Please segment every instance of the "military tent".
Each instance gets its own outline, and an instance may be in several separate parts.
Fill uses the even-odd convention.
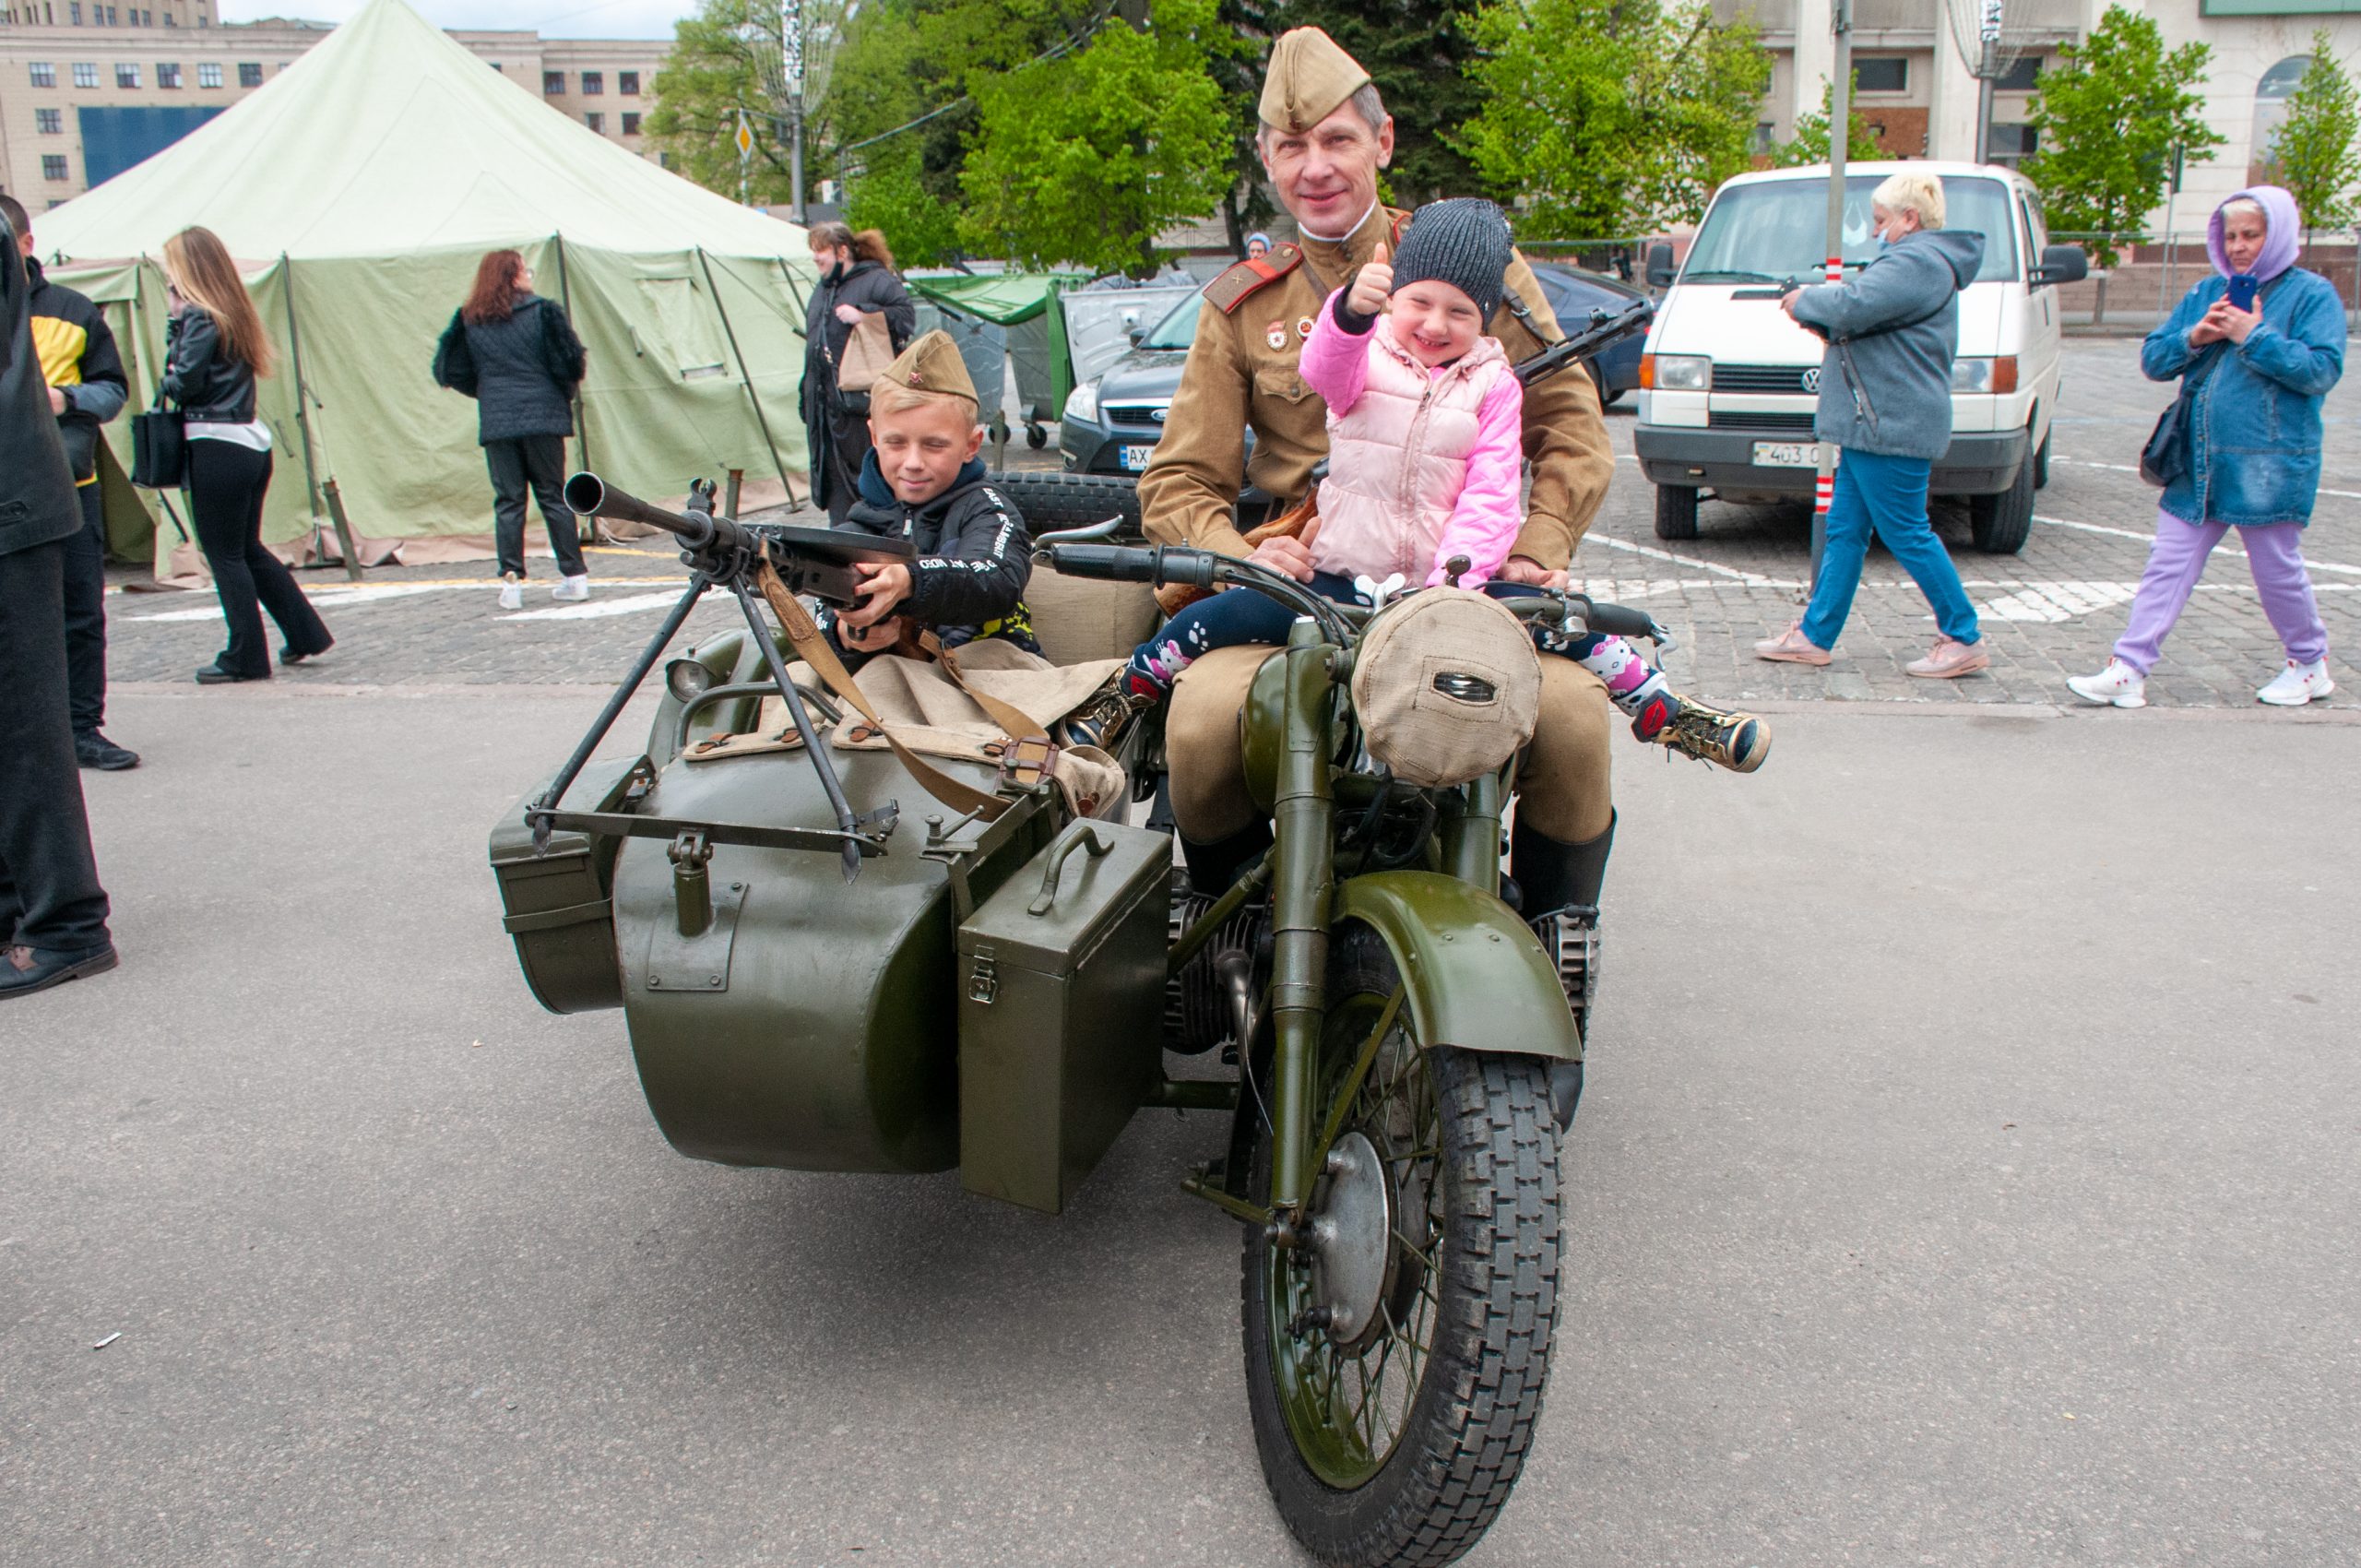
[[[682,494],[692,478],[744,469],[753,503],[806,490],[803,431],[797,410],[805,300],[814,279],[804,232],[691,184],[554,111],[396,0],[376,0],[262,89],[158,155],[38,219],[35,238],[54,277],[104,303],[131,367],[136,409],[151,396],[163,348],[167,290],[156,262],[165,238],[192,223],[212,228],[239,260],[280,355],[260,400],[278,454],[264,536],[285,554],[332,548],[323,493],[332,479],[365,559],[445,560],[489,551],[492,502],[469,401],[432,383],[433,346],[489,248],[516,247],[536,272],[536,291],[564,302],[590,353],[573,459],[651,499]],[[144,515],[111,473],[109,526],[119,548],[152,525],[160,576],[195,568],[175,520]],[[108,431],[122,467],[128,469],[127,419]]]

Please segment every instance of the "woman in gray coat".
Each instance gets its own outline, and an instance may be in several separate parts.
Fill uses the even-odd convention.
[[[1957,342],[1958,292],[1977,276],[1985,245],[1981,234],[1944,230],[1944,196],[1937,178],[1920,173],[1896,173],[1875,188],[1871,211],[1881,250],[1853,281],[1790,291],[1781,303],[1794,319],[1826,340],[1814,434],[1842,448],[1818,578],[1803,618],[1784,633],[1753,645],[1758,659],[1824,667],[1849,615],[1872,530],[1914,579],[1934,611],[1940,634],[1929,654],[1904,666],[1908,674],[1950,679],[1989,668],[1975,612],[1952,563],[1927,520],[1930,464],[1948,448],[1952,433],[1951,374]]]
[[[516,250],[504,248],[482,256],[469,297],[455,315],[438,347],[433,373],[438,384],[474,398],[479,403],[479,434],[494,491],[495,541],[501,576],[500,609],[522,608],[525,499],[528,486],[545,521],[562,577],[552,597],[575,602],[589,597],[577,519],[563,501],[566,440],[574,434],[572,405],[586,367],[586,352],[561,306],[530,291],[534,275]]]

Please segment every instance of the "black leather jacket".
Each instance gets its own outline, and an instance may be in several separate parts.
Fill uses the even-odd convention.
[[[168,357],[161,388],[189,421],[223,423],[246,423],[255,419],[255,383],[251,369],[223,353],[220,334],[212,315],[192,304],[171,317],[167,333]]]
[[[0,217],[0,556],[70,537],[82,526],[79,505],[30,327],[30,282],[12,227]]]

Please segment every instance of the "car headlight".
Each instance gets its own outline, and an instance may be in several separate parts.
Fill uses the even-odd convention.
[[[1675,391],[1710,392],[1712,385],[1712,360],[1706,356],[1653,354],[1643,356],[1641,385],[1643,389]]]
[[[1075,386],[1065,403],[1063,412],[1065,417],[1086,422],[1096,422],[1099,416],[1098,395],[1099,384],[1097,378]]]
[[[2014,392],[2017,383],[2017,359],[2013,356],[1962,358],[1954,359],[1950,390],[1960,393],[2006,394]]]

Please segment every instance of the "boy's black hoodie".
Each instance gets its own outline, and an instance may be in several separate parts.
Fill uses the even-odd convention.
[[[982,460],[969,459],[943,494],[913,506],[898,500],[884,479],[873,451],[866,455],[859,482],[860,495],[843,526],[848,529],[908,540],[919,556],[912,564],[912,591],[901,608],[951,647],[988,636],[1005,638],[1032,652],[1039,652],[1022,598],[1031,570],[1030,538],[1019,510],[986,480]]]

